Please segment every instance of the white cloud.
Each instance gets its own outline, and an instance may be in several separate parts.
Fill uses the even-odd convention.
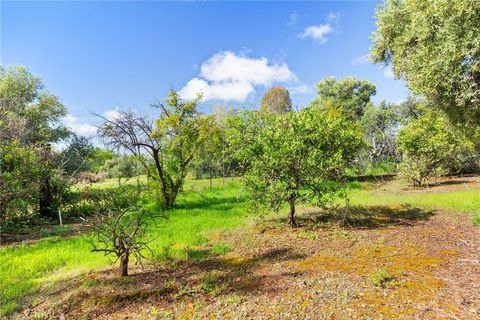
[[[383,73],[385,78],[392,79],[394,78],[394,74],[391,68],[392,67],[384,67],[383,69]]]
[[[360,56],[354,59],[352,59],[351,64],[354,66],[366,64],[370,63],[369,53],[364,55]]]
[[[309,26],[305,28],[303,32],[298,35],[302,39],[310,38],[316,41],[321,44],[327,42],[327,35],[333,32],[335,29],[334,25],[336,25],[338,21],[340,15],[335,13],[329,13],[327,17],[327,23],[323,24]]]
[[[192,79],[180,90],[180,95],[186,99],[193,99],[197,93],[203,93],[203,101],[214,100],[233,100],[241,102],[245,101],[249,95],[255,90],[255,86],[260,85],[267,86],[275,82],[287,82],[296,80],[296,76],[285,63],[277,64],[269,63],[268,59],[264,57],[258,58],[251,58],[245,55],[237,54],[230,51],[224,51],[216,54],[201,65],[201,71],[199,76]]]
[[[295,87],[290,87],[287,89],[291,92],[289,93],[298,94],[306,94],[314,92],[314,86],[312,85],[307,85],[303,84]]]
[[[293,13],[291,13],[289,17],[289,20],[287,21],[287,25],[290,26],[294,25],[298,22],[299,14],[295,12]]]
[[[92,135],[96,133],[97,129],[95,126],[88,124],[81,124],[77,123],[79,119],[71,114],[67,114],[63,119],[64,124],[74,132],[80,135]]]
[[[253,92],[254,88],[252,84],[248,82],[236,82],[232,81],[214,82],[209,83],[205,80],[198,78],[192,78],[180,91],[181,98],[190,99],[195,98],[198,93],[203,93],[203,101],[216,100],[233,100],[241,102],[246,100],[249,94]]]
[[[327,24],[319,24],[321,25],[307,27],[299,36],[299,37],[303,39],[307,38],[311,38],[320,43],[324,43],[328,40],[326,36],[330,33],[334,31],[331,25]]]
[[[120,111],[119,113],[118,109],[110,109],[112,110],[108,110],[103,114],[106,119],[111,120],[115,120],[119,118],[120,116]]]

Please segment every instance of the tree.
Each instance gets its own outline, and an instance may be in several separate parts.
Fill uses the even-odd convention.
[[[61,123],[61,118],[66,115],[66,110],[59,98],[44,91],[41,79],[32,75],[25,67],[15,67],[8,69],[0,68],[0,184],[2,197],[1,214],[4,218],[8,210],[13,213],[34,211],[47,218],[56,218],[58,213],[54,211],[57,206],[52,201],[57,197],[52,192],[59,189],[52,187],[49,183],[58,179],[56,169],[52,164],[51,144],[66,138],[71,132]],[[12,158],[12,155],[24,157],[21,161]]]
[[[127,276],[130,258],[131,254],[135,257],[137,262],[141,263],[144,256],[144,250],[151,250],[148,246],[149,239],[146,239],[147,229],[150,222],[155,223],[156,216],[154,216],[142,206],[140,199],[142,191],[138,186],[132,187],[121,185],[116,189],[109,190],[99,204],[97,216],[98,221],[93,226],[93,237],[89,240],[93,248],[91,252],[101,252],[107,255],[114,254],[120,262],[118,272],[119,276]]]
[[[402,161],[400,165],[400,175],[414,186],[420,186],[424,185],[428,178],[444,173],[450,164],[456,161],[457,154],[466,147],[466,139],[462,139],[460,133],[453,127],[449,124],[448,120],[437,111],[433,110],[425,109],[422,116],[400,129],[397,138],[397,145],[402,157]]]
[[[397,155],[395,140],[398,127],[399,115],[398,117],[397,105],[383,101],[377,106],[370,104],[366,107],[365,112],[361,120],[362,125],[366,139],[370,145],[367,151],[370,163],[377,163],[384,160],[391,160]]]
[[[267,90],[267,91],[263,96],[261,102],[261,110],[271,113],[276,114],[283,114],[288,112],[292,110],[292,104],[289,92],[285,87],[279,86],[274,86]]]
[[[177,196],[183,185],[188,169],[198,150],[205,141],[211,126],[211,117],[202,116],[198,110],[198,104],[201,99],[200,95],[192,101],[182,101],[177,91],[171,90],[168,95],[165,104],[157,103],[152,106],[161,112],[154,124],[147,116],[138,115],[132,111],[121,112],[116,119],[107,119],[100,116],[104,121],[99,128],[99,133],[112,147],[126,150],[137,157],[144,166],[149,176],[159,183],[163,200],[163,206],[167,209],[172,208]],[[149,154],[149,158],[144,156]]]
[[[115,153],[111,150],[98,147],[95,147],[92,151],[88,158],[88,165],[92,172],[96,174],[100,171],[101,167],[109,160],[113,159],[115,157]]]
[[[434,103],[436,107],[446,111],[450,118],[459,121],[471,121],[476,125],[480,116],[480,2],[476,0],[444,0],[430,1],[404,0],[385,0],[383,4],[377,9],[376,18],[377,31],[372,35],[373,44],[371,52],[371,57],[375,63],[390,64],[396,77],[404,79],[407,85],[412,92],[423,96]]]
[[[68,145],[65,150],[62,151],[59,158],[60,164],[68,175],[73,176],[78,173],[79,173],[91,170],[89,159],[93,155],[94,148],[89,139],[85,137],[72,134]]]
[[[236,150],[236,155],[246,166],[245,182],[255,204],[265,206],[270,209],[277,210],[286,202],[289,206],[289,223],[293,228],[297,225],[295,219],[296,206],[300,203],[304,202],[316,205],[326,204],[341,187],[340,181],[344,169],[354,158],[355,154],[363,145],[360,127],[345,118],[331,116],[317,108],[308,108],[297,112],[292,112],[275,116],[258,116],[253,113],[248,113],[239,118],[235,123],[229,135],[232,150]]]
[[[345,113],[346,116],[353,120],[358,120],[363,116],[366,107],[370,100],[371,96],[375,95],[376,89],[373,84],[365,80],[360,80],[354,77],[349,77],[339,80],[333,77],[326,77],[317,84],[317,90],[319,97],[312,104],[322,108],[330,108],[328,107],[338,108]]]

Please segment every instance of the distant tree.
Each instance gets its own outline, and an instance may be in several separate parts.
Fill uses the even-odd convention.
[[[289,92],[285,87],[279,86],[274,86],[267,90],[267,92],[263,95],[261,103],[261,110],[271,113],[276,114],[283,114],[288,112],[292,110],[292,104]]]
[[[246,174],[244,178],[254,204],[277,210],[285,203],[289,203],[289,224],[293,227],[297,226],[295,218],[296,206],[300,203],[308,203],[319,206],[328,202],[341,188],[340,180],[345,168],[354,158],[355,154],[363,145],[360,127],[352,122],[341,117],[332,117],[318,108],[307,108],[297,112],[290,112],[282,115],[257,117],[255,113],[247,113],[239,117],[233,124],[228,136],[231,147],[235,151],[237,157],[246,165]]]
[[[414,94],[422,95],[434,103],[435,107],[445,110],[450,117],[460,122],[469,121],[477,125],[480,118],[480,2],[476,0],[448,0],[430,1],[404,0],[386,0],[377,8],[376,19],[377,31],[372,35],[373,43],[371,55],[374,62],[386,65],[391,64],[393,72],[397,77],[405,80],[408,87]]]
[[[423,115],[400,129],[396,141],[400,152],[402,156],[402,161],[400,165],[400,175],[408,181],[412,186],[421,186],[425,184],[430,177],[446,173],[450,164],[456,162],[456,158],[459,152],[468,147],[466,139],[463,139],[459,132],[452,127],[444,116],[435,110],[424,109]]]
[[[74,134],[72,134],[69,140],[68,146],[61,153],[59,158],[60,164],[68,175],[72,176],[78,173],[88,171],[91,169],[89,161],[88,161],[92,154],[93,154],[94,148],[92,144],[88,138]]]
[[[131,178],[145,173],[145,170],[140,161],[136,156],[132,155],[124,155],[122,156],[117,156],[114,158],[106,161],[100,169],[101,172],[105,174],[107,178],[116,178],[120,179],[125,178]]]
[[[157,103],[152,106],[161,112],[154,124],[148,117],[136,114],[132,111],[123,112],[115,119],[111,120],[100,116],[105,122],[99,127],[99,133],[112,147],[126,150],[135,155],[144,166],[149,176],[158,182],[161,190],[163,205],[167,209],[172,208],[177,196],[183,185],[189,166],[208,136],[211,125],[211,118],[203,116],[198,112],[198,104],[201,99],[200,95],[192,101],[182,101],[177,91],[173,90],[167,96],[166,104]]]
[[[365,80],[360,80],[354,77],[348,77],[338,80],[333,77],[326,77],[317,84],[317,88],[318,98],[311,104],[323,108],[335,108],[339,109],[348,117],[352,120],[358,120],[363,116],[366,107],[370,101],[371,97],[376,94],[376,89],[373,84]]]
[[[95,147],[90,154],[87,160],[88,161],[88,165],[92,172],[96,174],[100,171],[101,167],[109,160],[113,159],[115,157],[115,153],[111,150],[98,147]]]
[[[365,112],[361,120],[362,127],[369,146],[366,150],[371,164],[382,161],[392,160],[396,155],[396,148],[395,139],[399,124],[399,117],[397,107],[397,105],[383,101],[377,106],[371,104],[367,105]]]

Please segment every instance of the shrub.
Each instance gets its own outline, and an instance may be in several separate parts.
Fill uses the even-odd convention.
[[[425,184],[429,178],[447,173],[449,173],[449,165],[458,161],[458,155],[462,149],[468,147],[468,143],[463,139],[458,131],[448,123],[447,119],[439,113],[431,110],[427,110],[424,114],[401,129],[398,134],[397,139],[398,148],[402,156],[402,161],[399,167],[400,176],[407,180],[412,186],[421,186]]]

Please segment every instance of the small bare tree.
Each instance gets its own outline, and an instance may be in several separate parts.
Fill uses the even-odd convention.
[[[133,255],[138,263],[142,264],[145,250],[151,250],[148,245],[151,240],[146,238],[149,223],[155,223],[155,219],[159,217],[151,214],[148,210],[144,209],[139,201],[141,192],[138,187],[133,190],[124,185],[117,189],[106,193],[104,198],[101,203],[97,222],[93,226],[93,237],[89,240],[93,247],[92,252],[102,252],[106,255],[114,254],[120,262],[118,272],[118,276],[127,276],[130,256]]]

